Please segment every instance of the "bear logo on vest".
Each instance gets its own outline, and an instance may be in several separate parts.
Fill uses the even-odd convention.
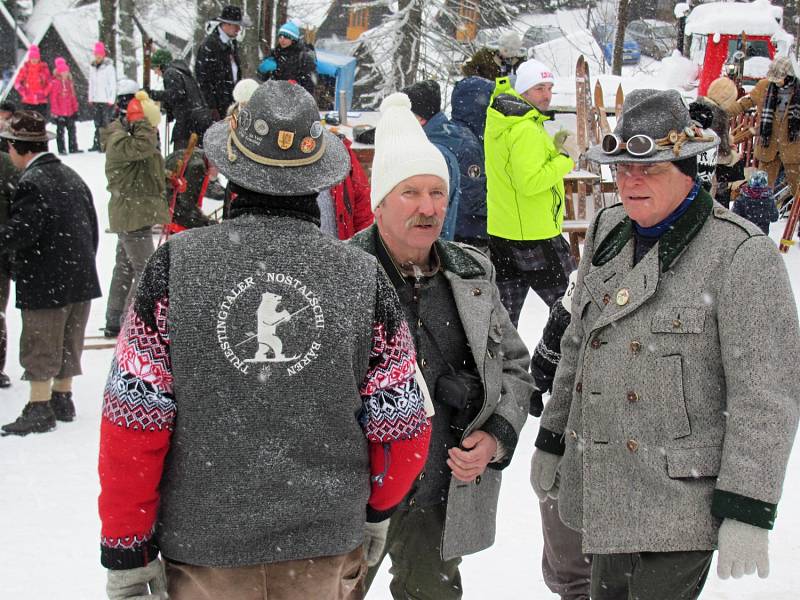
[[[245,375],[251,374],[251,367],[258,370],[257,376],[263,383],[273,374],[272,365],[289,364],[279,370],[290,376],[298,374],[320,356],[319,352],[322,347],[320,336],[325,324],[323,310],[318,296],[297,278],[283,273],[260,272],[252,277],[246,277],[228,290],[218,308],[216,332],[219,345],[226,359],[236,370]]]

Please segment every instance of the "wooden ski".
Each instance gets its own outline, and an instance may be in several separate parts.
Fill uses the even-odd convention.
[[[83,350],[95,350],[108,349],[112,349],[116,347],[116,342],[110,342],[108,343],[102,343],[84,344]]]
[[[623,108],[624,100],[624,95],[622,87],[620,82],[617,88],[616,92],[615,103],[615,115],[618,122],[621,117]]]
[[[605,107],[602,87],[598,79],[596,80],[594,88],[594,103],[598,113],[600,132],[601,136],[611,131],[611,129],[608,121]]]
[[[575,73],[576,91],[575,97],[576,101],[577,139],[579,154],[583,155],[588,148],[587,129],[587,108],[585,102],[585,89],[587,85],[585,70],[585,60],[582,54],[577,60]]]

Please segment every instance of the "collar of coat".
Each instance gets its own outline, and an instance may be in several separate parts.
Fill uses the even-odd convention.
[[[661,236],[658,243],[658,249],[660,266],[662,273],[666,271],[689,244],[702,227],[712,213],[713,205],[713,199],[702,186],[695,199],[686,211],[674,224],[672,228]],[[630,217],[626,216],[610,231],[598,246],[592,261],[593,266],[601,266],[607,263],[617,256],[633,236],[634,226]]]
[[[440,260],[442,270],[452,273],[463,279],[468,279],[486,276],[486,272],[479,262],[467,253],[462,247],[455,243],[439,239],[434,244],[434,249]],[[352,238],[350,243],[372,255],[377,257],[378,232],[377,225],[375,223]]]

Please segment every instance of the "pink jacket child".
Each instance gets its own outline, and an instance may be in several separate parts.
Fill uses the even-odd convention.
[[[51,74],[48,65],[41,60],[39,47],[35,45],[30,45],[28,53],[28,60],[25,62],[18,75],[15,84],[15,88],[20,95],[23,104],[34,105],[40,105],[47,104],[51,78]]]
[[[78,103],[76,95],[72,76],[65,59],[61,57],[55,58],[55,76],[51,81],[49,91],[50,108],[52,116],[57,117],[72,117],[78,112]]]

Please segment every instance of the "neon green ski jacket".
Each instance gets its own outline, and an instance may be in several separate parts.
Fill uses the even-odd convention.
[[[560,235],[564,212],[564,190],[563,177],[573,169],[573,161],[556,150],[553,140],[542,125],[547,118],[526,101],[512,88],[507,77],[498,78],[488,109],[484,141],[487,183],[487,230],[490,235],[511,240],[536,240],[547,239]]]

